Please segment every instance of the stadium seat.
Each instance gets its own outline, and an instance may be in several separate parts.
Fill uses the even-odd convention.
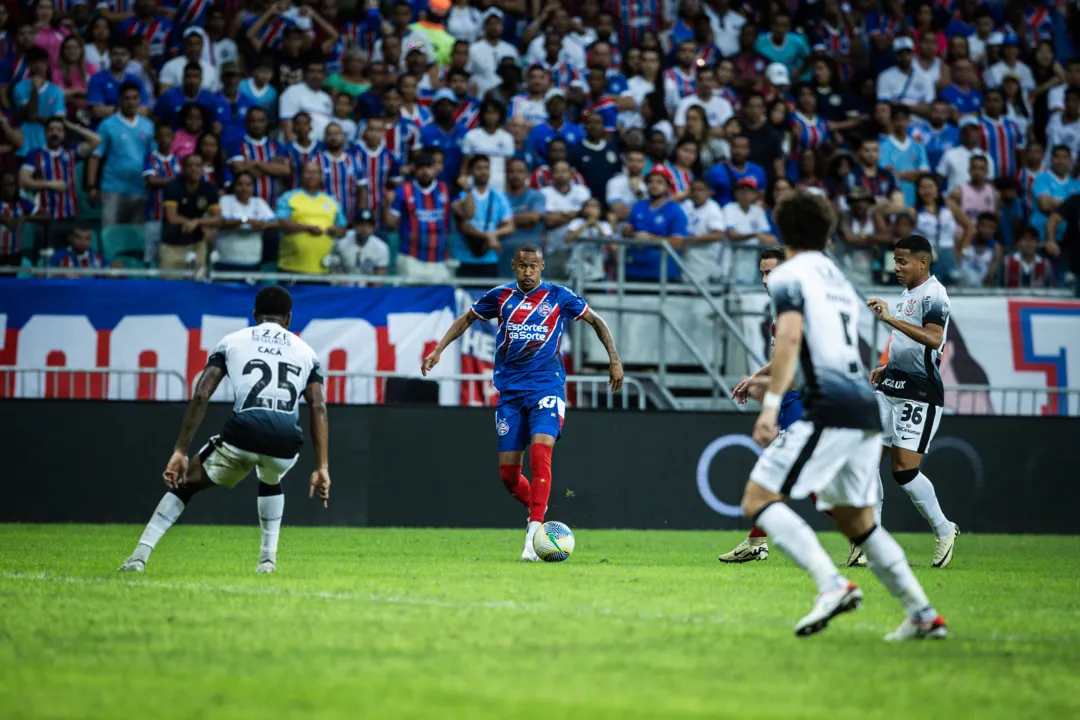
[[[118,225],[102,228],[101,241],[102,255],[111,260],[120,259],[125,266],[136,267],[143,267],[143,259],[145,251],[145,240],[142,226],[134,225]],[[129,264],[128,260],[137,261]]]

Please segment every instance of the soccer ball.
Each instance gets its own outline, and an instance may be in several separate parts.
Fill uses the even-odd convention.
[[[555,521],[548,521],[534,534],[533,543],[535,552],[544,562],[562,562],[569,558],[575,547],[575,537],[572,531],[565,524]]]

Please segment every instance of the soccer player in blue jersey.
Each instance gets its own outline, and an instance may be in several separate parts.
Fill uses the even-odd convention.
[[[455,321],[435,348],[422,362],[422,374],[426,376],[440,361],[441,353],[476,321],[498,320],[494,366],[494,384],[500,395],[496,413],[496,429],[500,478],[509,492],[529,509],[529,520],[521,560],[533,562],[538,560],[532,544],[533,536],[542,526],[551,490],[551,462],[553,446],[560,436],[565,412],[565,372],[560,359],[559,347],[567,320],[584,320],[592,326],[609,355],[609,385],[612,392],[618,391],[624,382],[622,365],[608,326],[598,314],[591,310],[585,300],[564,287],[543,281],[544,258],[539,246],[529,243],[516,248],[513,265],[517,281],[492,289]],[[521,473],[522,459],[528,445],[532,479],[531,484]]]
[[[767,559],[769,555],[766,533],[754,525],[746,539],[729,552],[717,557],[722,563],[740,563]],[[760,401],[764,394],[770,375],[770,363],[766,363],[762,368],[742,381],[733,389],[732,398],[742,405],[750,397]],[[780,434],[802,417],[803,409],[798,393],[790,389],[782,400],[777,422],[777,426]],[[761,253],[759,265],[763,285],[768,293],[768,275],[786,258],[783,246],[768,247]],[[775,336],[775,320],[772,326],[772,332]]]

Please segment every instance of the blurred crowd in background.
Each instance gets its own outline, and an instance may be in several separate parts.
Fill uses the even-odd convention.
[[[312,0],[163,0],[8,0],[0,4],[0,266],[204,268],[250,272],[396,274],[424,282],[508,275],[514,247],[528,241],[544,246],[548,275],[557,280],[685,280],[657,244],[663,240],[682,257],[685,271],[708,283],[756,284],[759,248],[778,243],[771,215],[777,201],[797,186],[820,192],[834,203],[839,220],[832,250],[858,283],[891,283],[891,243],[915,231],[935,247],[934,272],[942,282],[969,287],[1073,287],[1080,258],[1080,59],[1072,55],[1078,8],[1071,2],[968,0],[763,0],[758,2],[633,0]]]

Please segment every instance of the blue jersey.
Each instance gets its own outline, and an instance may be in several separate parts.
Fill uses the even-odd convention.
[[[460,172],[463,159],[461,148],[461,144],[465,134],[467,132],[463,126],[455,124],[450,131],[446,131],[434,122],[422,127],[420,134],[420,145],[425,151],[436,147],[444,153],[444,167],[439,179],[449,185],[455,183]]]
[[[158,16],[145,23],[134,17],[121,21],[115,32],[118,36],[129,38],[141,37],[148,43],[150,56],[158,69],[163,64],[171,44],[175,41],[173,23],[166,18]]]
[[[924,121],[914,122],[909,126],[908,134],[915,142],[924,146],[931,171],[936,169],[946,151],[960,144],[958,127],[947,122],[939,130]]]
[[[1019,167],[1016,155],[1017,149],[1026,147],[1024,136],[1016,122],[1009,118],[1003,117],[996,120],[983,116],[979,118],[980,141],[981,147],[993,160],[998,177],[1006,177],[1017,178],[1019,173]]]
[[[565,287],[544,282],[526,295],[515,282],[492,289],[472,305],[471,312],[481,320],[497,319],[498,325],[494,366],[494,386],[501,393],[541,392],[548,389],[561,390],[565,384],[565,372],[561,362],[559,351],[566,320],[577,320],[589,310],[586,301]]]
[[[292,171],[292,187],[297,188],[301,187],[301,175],[303,165],[319,155],[326,149],[323,143],[319,141],[313,141],[311,145],[306,149],[299,147],[295,141],[284,146],[284,151],[289,160]]]
[[[161,94],[155,104],[152,113],[156,119],[169,125],[176,129],[180,129],[180,112],[186,104],[195,104],[203,107],[209,115],[211,123],[223,121],[228,109],[222,96],[201,88],[199,92],[194,98],[190,98],[185,95],[183,86],[176,86]]]
[[[446,182],[434,181],[425,189],[414,179],[397,187],[390,211],[399,219],[399,249],[401,254],[410,256],[424,262],[442,262],[449,259],[449,244],[451,201]]]
[[[242,139],[226,147],[226,156],[229,163],[254,161],[267,163],[281,157],[285,157],[285,153],[277,141],[266,137],[256,140],[245,134]],[[275,207],[282,188],[278,177],[265,175],[255,178],[254,185],[255,195],[265,201],[271,207]]]
[[[205,27],[208,12],[214,0],[166,0],[162,7],[175,12],[174,23],[178,26],[184,28],[191,26]]]
[[[313,158],[319,162],[322,170],[324,190],[337,201],[349,224],[354,221],[359,207],[359,190],[365,179],[361,162],[357,156],[345,150],[336,159],[327,150]]]
[[[635,231],[644,232],[660,237],[687,236],[688,220],[685,213],[677,202],[669,200],[658,208],[653,208],[649,199],[636,202],[632,207],[627,221]],[[659,280],[662,253],[656,246],[630,247],[627,252],[626,273],[627,279],[650,281]],[[679,277],[679,268],[669,256],[667,266],[667,279],[676,281]]]
[[[363,179],[364,206],[372,211],[377,225],[381,225],[382,212],[386,201],[386,189],[399,183],[403,180],[397,161],[383,143],[373,150],[368,148],[365,143],[361,142],[354,147],[353,153],[362,171]],[[355,218],[349,218],[349,223],[353,222]]]
[[[948,86],[940,91],[939,96],[943,99],[951,106],[957,108],[960,114],[971,114],[978,113],[981,109],[983,105],[983,94],[977,89],[973,88],[966,92],[962,91],[954,84]]]
[[[557,137],[562,138],[571,147],[580,143],[585,137],[583,127],[565,120],[557,130],[547,122],[541,123],[532,129],[528,137],[528,144],[539,158],[546,160],[547,147],[550,142]]]

